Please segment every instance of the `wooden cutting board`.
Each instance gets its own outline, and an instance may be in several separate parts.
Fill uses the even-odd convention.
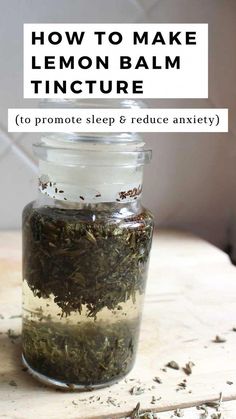
[[[202,411],[197,410],[195,406],[207,401],[217,400],[222,391],[224,401],[221,408],[225,418],[236,419],[236,349],[236,332],[232,331],[236,324],[236,268],[230,262],[226,254],[203,240],[184,233],[162,231],[154,239],[139,349],[135,367],[126,379],[111,387],[91,392],[63,393],[43,386],[36,381],[26,372],[22,370],[20,337],[11,340],[6,332],[10,329],[16,334],[20,334],[21,324],[21,272],[21,241],[19,232],[0,232],[0,389],[0,417],[7,418],[32,419],[35,415],[40,418],[84,418],[121,418],[128,417],[139,402],[141,411],[164,412],[157,415],[159,419],[170,418],[174,409],[183,408],[186,419],[199,418]],[[182,369],[190,361],[194,362],[192,374],[187,376]],[[181,366],[179,370],[170,369],[164,365],[173,360]],[[217,334],[226,341],[219,344],[212,342]],[[186,388],[179,386],[186,378]],[[161,384],[154,381],[155,376],[161,379]],[[130,394],[134,386],[135,391],[142,394]],[[215,410],[209,409],[209,419]]]

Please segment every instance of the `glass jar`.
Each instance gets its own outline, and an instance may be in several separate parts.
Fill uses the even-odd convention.
[[[132,368],[135,361],[153,230],[152,214],[141,206],[143,170],[144,164],[150,160],[151,152],[144,149],[144,143],[136,134],[94,136],[70,134],[44,136],[34,149],[39,160],[39,198],[25,207],[23,214],[23,330],[22,335],[23,361],[33,375],[45,383],[68,389],[98,388],[111,384],[124,377]]]

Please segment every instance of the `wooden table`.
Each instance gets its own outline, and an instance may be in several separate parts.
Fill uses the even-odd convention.
[[[195,409],[198,404],[219,399],[221,391],[224,397],[221,406],[222,417],[232,419],[236,418],[236,364],[236,332],[232,330],[236,325],[236,269],[230,262],[226,254],[203,240],[183,233],[162,231],[154,239],[139,351],[135,367],[127,378],[114,386],[97,391],[78,393],[63,393],[42,386],[26,372],[22,370],[20,338],[10,340],[7,334],[8,328],[20,334],[21,321],[19,317],[21,310],[21,258],[20,233],[8,232],[0,233],[0,357],[0,418],[8,418],[31,419],[35,417],[48,419],[55,418],[111,418],[121,418],[129,416],[139,401],[142,411],[161,412],[156,415],[159,419],[172,417],[173,409],[182,408],[185,419],[200,418],[202,411]],[[194,362],[193,372],[188,377],[181,368],[190,361]],[[173,360],[179,364],[180,370],[165,368],[166,363]],[[143,394],[133,395],[129,392],[134,386],[143,388]],[[217,334],[227,341],[220,343],[212,342]],[[186,389],[178,385],[187,379]],[[161,377],[161,385],[154,381],[155,377]],[[209,419],[216,409],[209,409]]]

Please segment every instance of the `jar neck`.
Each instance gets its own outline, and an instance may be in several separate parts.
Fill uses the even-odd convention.
[[[53,199],[60,201],[66,201],[84,204],[110,203],[108,202],[121,203],[133,202],[141,197],[143,180],[143,167],[138,167],[102,166],[98,165],[90,166],[64,166],[60,164],[50,164],[47,162],[40,162],[39,189],[41,193]]]
[[[106,138],[74,138],[70,139],[65,137],[61,138],[52,136],[43,139],[41,143],[35,146],[36,151],[39,159],[39,188],[40,192],[53,200],[69,202],[79,204],[122,203],[134,202],[140,198],[142,194],[143,174],[143,168],[145,163],[150,160],[151,152],[143,149],[144,143],[135,137],[131,140],[124,141],[108,142]]]

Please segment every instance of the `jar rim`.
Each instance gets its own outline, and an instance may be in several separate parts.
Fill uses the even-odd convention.
[[[94,109],[105,108],[110,109],[114,108],[129,109],[139,109],[147,107],[145,103],[142,99],[113,98],[115,99],[108,98],[104,99],[104,98],[93,99],[89,98],[85,99],[75,98],[70,99],[66,98],[48,98],[40,100],[40,107],[45,108],[49,106],[55,108],[62,108],[62,107],[79,109],[81,108]]]
[[[115,145],[126,144],[139,144],[141,145],[145,143],[142,138],[139,134],[135,132],[130,133],[126,132],[122,133],[119,132],[115,133],[99,133],[101,132],[93,133],[83,133],[69,132],[67,133],[60,132],[56,133],[52,133],[48,134],[42,136],[40,140],[46,147],[48,142],[57,142],[57,146],[60,147],[60,144],[63,143],[68,144],[68,147],[75,145],[79,143],[86,143],[93,144],[91,143],[102,144],[111,144]]]
[[[56,161],[58,162],[59,157],[62,165],[77,166],[75,165],[92,166],[119,166],[123,167],[142,166],[150,162],[152,155],[152,150],[148,149],[138,149],[130,151],[116,150],[97,150],[78,149],[66,147],[53,147],[40,143],[32,145],[36,156],[41,160],[52,163]]]

